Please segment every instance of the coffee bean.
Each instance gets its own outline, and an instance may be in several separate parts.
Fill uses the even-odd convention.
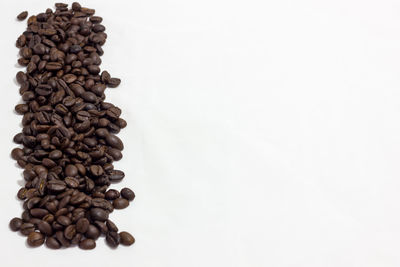
[[[90,211],[90,215],[93,220],[104,221],[106,221],[108,219],[109,213],[103,209],[99,208],[92,208]]]
[[[52,180],[47,183],[47,187],[50,191],[57,192],[61,192],[65,190],[66,188],[66,183],[60,180]]]
[[[110,78],[107,82],[108,87],[113,88],[114,88],[120,85],[121,81],[119,78]]]
[[[114,232],[118,232],[118,228],[111,220],[107,220],[106,223],[106,225],[108,229],[108,231]]]
[[[73,177],[66,177],[64,180],[64,181],[68,187],[75,188],[77,188],[79,185],[79,180]]]
[[[68,176],[73,177],[77,175],[78,175],[78,170],[76,166],[74,165],[70,165],[72,164],[68,165],[67,165],[65,169],[65,175]]]
[[[100,232],[97,227],[91,224],[92,225],[89,225],[87,230],[85,234],[86,237],[96,240],[100,235]]]
[[[38,223],[38,230],[42,233],[47,236],[51,236],[53,231],[51,225],[46,221],[40,221],[42,222]]]
[[[108,245],[111,247],[117,247],[119,245],[120,241],[120,237],[117,232],[109,232],[106,236],[106,240]]]
[[[113,205],[115,209],[123,209],[129,206],[129,201],[123,198],[118,198],[113,201]]]
[[[21,148],[14,148],[11,153],[11,157],[15,160],[21,159],[24,155],[25,154]]]
[[[117,136],[113,134],[110,134],[106,136],[106,141],[110,146],[119,150],[123,150],[124,147],[122,142]]]
[[[119,170],[113,170],[110,174],[109,179],[114,182],[117,182],[122,180],[125,176],[124,172],[123,172]]]
[[[24,235],[28,235],[35,230],[35,228],[34,224],[30,223],[23,223],[20,227],[20,232]]]
[[[86,239],[82,240],[79,244],[79,248],[86,250],[94,249],[96,246],[96,242],[92,239]]]
[[[75,237],[76,233],[76,229],[75,225],[69,225],[65,228],[64,232],[64,236],[69,240],[71,240]]]
[[[70,218],[69,218],[66,216],[60,216],[57,218],[57,222],[62,225],[65,226],[67,226],[71,224],[71,222]]]
[[[33,247],[37,247],[42,245],[43,244],[45,240],[43,235],[41,233],[35,232],[31,232],[28,236],[27,241],[28,245]]]
[[[78,220],[76,224],[76,231],[80,233],[86,233],[88,230],[90,224],[89,220],[85,218],[82,218]]]
[[[58,242],[56,238],[52,237],[48,237],[46,240],[46,245],[48,248],[55,249],[59,249],[61,246],[59,242]]]
[[[126,199],[130,201],[134,200],[135,196],[135,194],[131,189],[127,188],[123,188],[121,191],[121,196]]]
[[[9,226],[12,231],[19,231],[23,222],[20,218],[14,218],[10,221]]]
[[[120,239],[120,243],[123,245],[128,246],[132,245],[135,241],[135,238],[129,233],[124,231],[119,233]]]
[[[17,17],[17,19],[21,21],[26,19],[28,15],[28,12],[26,11],[24,11],[20,13]]]
[[[105,194],[105,198],[108,200],[113,200],[119,198],[120,194],[117,190],[113,189],[108,190]]]
[[[104,172],[102,167],[98,165],[92,165],[91,164],[90,169],[91,174],[97,177],[102,175]]]

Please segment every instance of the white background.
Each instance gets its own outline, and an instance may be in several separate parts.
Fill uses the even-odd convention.
[[[115,167],[125,171],[127,177],[116,188],[128,186],[135,190],[137,197],[129,208],[111,214],[120,229],[132,232],[138,241],[134,246],[109,249],[101,237],[94,251],[82,251],[77,248],[55,251],[46,248],[28,249],[24,238],[8,229],[8,221],[22,212],[21,203],[14,197],[22,181],[21,172],[9,156],[14,134],[20,131],[20,117],[12,112],[20,98],[15,81],[17,51],[15,40],[25,27],[25,23],[14,19],[23,9],[35,14],[53,6],[53,1],[0,1],[0,58],[1,94],[0,103],[1,139],[0,250],[2,266],[99,266],[184,267],[399,267],[400,261],[400,2],[393,0],[306,0],[264,1],[206,0],[196,1],[182,0],[84,1],[83,5],[94,8],[102,16],[109,35],[101,68],[122,79],[121,87],[106,90],[107,100],[121,107],[129,126],[119,134],[125,144],[124,157]]]

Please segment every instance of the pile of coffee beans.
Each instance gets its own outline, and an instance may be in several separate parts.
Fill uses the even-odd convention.
[[[23,174],[26,184],[17,193],[18,198],[22,200],[24,209],[21,218],[13,218],[10,222],[10,228],[26,236],[28,245],[38,247],[45,243],[50,248],[55,249],[77,245],[82,249],[94,249],[99,235],[104,235],[107,243],[112,247],[116,247],[120,244],[129,246],[136,242],[132,235],[124,231],[120,232],[117,226],[108,217],[113,210],[127,208],[136,195],[129,187],[121,190],[108,189],[111,183],[122,181],[125,175],[123,171],[114,169],[113,162],[122,159],[123,142],[115,135],[128,124],[120,117],[121,109],[105,100],[104,90],[108,87],[114,88],[120,84],[120,79],[111,77],[108,72],[100,70],[102,47],[107,38],[101,17],[94,15],[96,10],[83,7],[75,1],[70,10],[67,4],[59,3],[55,4],[55,10],[48,9],[44,12],[28,18],[26,31],[17,39],[16,45],[20,50],[19,64],[26,67],[26,72],[19,71],[16,76],[23,102],[15,106],[15,111],[22,116],[22,132],[15,135],[14,142],[22,146],[12,150],[11,157],[24,169]],[[28,15],[26,11],[17,16],[18,21],[26,19]]]

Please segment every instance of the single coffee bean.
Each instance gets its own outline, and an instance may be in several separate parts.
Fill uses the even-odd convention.
[[[113,88],[114,88],[120,85],[121,81],[119,78],[110,78],[107,83],[108,87]]]
[[[74,165],[73,165],[70,164],[66,166],[65,171],[65,175],[68,176],[73,177],[77,175],[78,175],[78,170],[76,166]]]
[[[19,231],[21,227],[21,226],[23,223],[22,219],[18,218],[14,218],[10,221],[9,226],[12,231]]]
[[[112,200],[116,199],[120,197],[120,193],[116,190],[115,189],[112,189],[108,190],[105,194],[105,198],[108,200]]]
[[[125,176],[124,172],[123,172],[119,170],[113,170],[110,174],[109,179],[114,182],[117,182],[122,180]]]
[[[58,242],[56,238],[52,237],[48,237],[46,240],[46,245],[48,248],[55,249],[59,249],[61,246],[59,242]]]
[[[119,150],[123,150],[124,147],[122,142],[117,136],[113,134],[110,134],[106,136],[106,141],[110,146]]]
[[[51,225],[47,222],[46,221],[42,221],[38,223],[38,230],[42,233],[47,236],[51,236],[53,232],[52,229]]]
[[[129,201],[124,198],[118,198],[113,201],[113,205],[115,209],[123,209],[129,206]]]
[[[109,232],[106,236],[106,240],[107,244],[111,247],[117,247],[119,245],[120,241],[120,237],[117,232]]]
[[[83,218],[79,219],[76,223],[76,231],[80,233],[86,233],[88,229],[90,224],[89,220],[85,218]]]
[[[91,218],[94,220],[102,221],[106,221],[108,218],[109,214],[106,210],[99,208],[92,208],[90,211]]]
[[[135,196],[135,194],[131,189],[127,188],[123,188],[121,191],[121,196],[126,199],[130,201],[134,200]]]
[[[28,236],[27,241],[28,245],[33,247],[37,247],[42,245],[43,244],[45,240],[43,235],[41,233],[35,232],[31,232]]]
[[[135,241],[135,238],[129,233],[124,231],[119,233],[120,239],[120,243],[123,245],[128,246],[132,245]]]
[[[21,21],[26,19],[28,15],[28,12],[26,11],[24,11],[20,13],[17,17],[17,19]]]
[[[71,240],[75,237],[76,233],[76,229],[75,225],[70,225],[66,227],[64,231],[64,236],[69,240]]]
[[[71,224],[71,222],[70,218],[69,218],[66,216],[60,216],[57,218],[57,222],[62,225],[65,226],[67,226]]]
[[[96,242],[92,239],[86,239],[82,240],[79,244],[79,248],[86,250],[94,249],[96,246]]]
[[[97,227],[91,224],[88,228],[85,234],[86,237],[96,240],[100,235],[100,232]]]
[[[107,220],[106,223],[106,225],[108,229],[108,231],[114,232],[118,232],[118,228],[111,220]]]
[[[92,175],[97,177],[102,175],[104,172],[102,167],[98,165],[93,165],[91,166],[90,167],[90,171]]]
[[[23,223],[20,227],[20,231],[22,234],[27,236],[28,235],[35,230],[35,228],[34,224],[30,223]]]
[[[15,160],[17,160],[21,159],[24,155],[25,154],[21,148],[14,148],[11,153],[11,157]]]

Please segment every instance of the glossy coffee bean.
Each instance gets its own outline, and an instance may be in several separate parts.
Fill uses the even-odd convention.
[[[120,244],[127,246],[128,246],[132,245],[135,241],[134,237],[129,233],[124,231],[119,233],[120,239]]]
[[[36,232],[31,232],[28,236],[27,241],[28,245],[33,247],[37,247],[42,245],[43,244],[45,240],[44,236],[40,233]]]
[[[121,196],[126,199],[130,201],[134,200],[135,196],[135,194],[131,189],[127,188],[123,188],[121,191]]]
[[[107,244],[111,247],[117,247],[119,245],[120,241],[120,237],[118,233],[116,232],[109,232],[106,236],[106,240]]]
[[[115,209],[123,209],[129,206],[129,201],[127,199],[123,198],[118,198],[113,201],[113,205]]]
[[[96,242],[92,239],[86,239],[82,240],[79,244],[79,248],[83,249],[84,250],[90,250],[95,248],[96,246]]]
[[[21,227],[21,226],[23,223],[22,219],[18,218],[14,218],[10,221],[9,226],[12,231],[19,231]]]

